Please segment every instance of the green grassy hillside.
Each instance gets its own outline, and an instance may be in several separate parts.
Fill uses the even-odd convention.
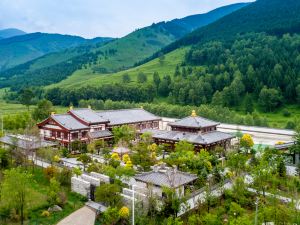
[[[195,29],[209,24],[226,15],[247,5],[244,3],[240,3],[219,8],[208,13],[190,16],[182,19],[178,19],[168,22],[163,22],[146,27],[135,31],[124,37],[111,42],[105,45],[94,45],[88,49],[76,48],[59,53],[47,55],[27,63],[11,69],[0,74],[0,81],[2,75],[2,81],[0,87],[12,87],[15,89],[19,89],[25,86],[40,86],[55,83],[66,78],[75,71],[78,71],[74,74],[86,74],[87,69],[88,73],[103,74],[107,74],[112,73],[133,67],[137,63],[142,61],[161,49],[162,48]]]
[[[74,36],[54,34],[35,33],[31,34],[23,35],[0,40],[0,70],[4,70],[15,66],[29,61],[42,56],[48,53],[53,52],[60,51],[67,48],[74,47],[87,42],[87,40],[83,38]]]
[[[130,75],[131,83],[136,83],[138,73],[142,72],[148,76],[148,81],[152,81],[152,76],[154,72],[158,72],[161,77],[165,75],[170,75],[172,76],[177,65],[181,64],[185,54],[190,48],[181,48],[166,55],[162,64],[159,59],[153,60],[145,64],[126,70],[114,73],[105,74],[97,73],[93,72],[92,68],[88,68],[83,70],[76,71],[73,75],[62,81],[56,84],[50,85],[46,87],[47,89],[55,87],[66,88],[80,88],[86,86],[98,86],[103,84],[118,83],[122,82],[122,77],[124,73]]]

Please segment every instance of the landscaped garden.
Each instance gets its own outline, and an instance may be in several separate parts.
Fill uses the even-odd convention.
[[[161,224],[176,225],[187,224],[192,225],[239,224],[244,225],[267,222],[274,222],[278,224],[299,223],[300,216],[298,210],[298,205],[300,190],[300,177],[287,172],[286,163],[291,157],[295,157],[300,151],[300,132],[295,136],[296,145],[288,151],[279,151],[269,148],[255,150],[253,141],[250,135],[237,134],[237,144],[226,150],[221,147],[216,147],[213,152],[202,149],[196,152],[193,145],[185,141],[180,141],[172,148],[167,144],[154,144],[150,133],[138,134],[134,128],[125,125],[120,127],[115,127],[112,131],[114,138],[110,143],[98,140],[85,144],[78,141],[73,142],[69,148],[43,148],[36,151],[36,155],[50,164],[46,169],[34,165],[26,151],[22,152],[16,148],[1,148],[0,154],[1,180],[1,194],[0,209],[1,223],[6,224],[37,224],[55,224],[62,219],[83,206],[87,198],[71,192],[71,176],[80,177],[83,172],[88,173],[95,172],[108,176],[111,182],[98,186],[95,191],[95,201],[106,206],[107,210],[99,215],[96,223],[105,225],[118,224],[130,224],[132,220],[132,213],[131,204],[124,202],[123,190],[132,188],[129,181],[137,174],[154,171],[156,167],[168,168],[188,174],[195,175],[197,179],[184,187],[184,196],[174,188],[161,186],[162,196],[158,196],[154,193],[151,184],[147,184],[147,205],[138,200],[135,205],[135,224],[148,224],[152,225]],[[75,167],[71,170],[62,167],[61,162],[63,158],[71,158],[81,163],[83,169]],[[194,201],[192,207],[186,203],[201,193],[202,197]],[[221,194],[216,195],[215,190],[219,190]],[[185,205],[185,213],[181,213]]]

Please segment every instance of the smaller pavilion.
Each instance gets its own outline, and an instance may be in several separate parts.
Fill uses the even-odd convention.
[[[152,189],[154,193],[160,197],[163,197],[164,195],[163,191],[163,187],[174,189],[179,196],[184,196],[185,192],[185,188],[190,184],[193,184],[194,181],[198,179],[197,175],[178,171],[176,167],[171,168],[169,167],[165,167],[164,165],[158,166],[160,165],[157,165],[153,166],[153,171],[149,172],[142,173],[135,176],[134,178],[139,184],[139,186],[143,187],[143,186],[149,189],[153,188]]]
[[[145,133],[147,132],[152,134],[152,137],[155,143],[160,144],[168,144],[172,148],[174,148],[175,144],[181,141],[186,141],[194,145],[196,150],[204,149],[211,150],[217,146],[221,146],[226,149],[229,147],[234,136],[230,134],[218,131],[217,132],[217,127],[220,123],[201,117],[197,116],[195,110],[193,110],[191,116],[184,118],[172,123],[168,123],[172,130],[145,129],[140,132]]]

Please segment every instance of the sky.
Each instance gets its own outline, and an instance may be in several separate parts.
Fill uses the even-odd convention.
[[[76,35],[88,38],[99,37],[122,37],[138,28],[141,28],[150,25],[154,22],[166,21],[190,15],[204,13],[221,6],[227,5],[240,2],[249,2],[254,0],[0,0],[0,29],[9,28],[17,28],[29,33],[36,32],[56,33]]]

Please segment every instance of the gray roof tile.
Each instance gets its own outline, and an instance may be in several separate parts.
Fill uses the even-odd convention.
[[[94,139],[108,137],[113,136],[113,134],[108,130],[101,130],[99,131],[89,132],[88,134],[90,138]]]
[[[203,145],[212,144],[219,141],[234,138],[234,136],[230,134],[218,131],[214,131],[202,134],[196,133],[187,132],[173,131],[160,130],[152,129],[145,129],[140,132],[143,133],[148,132],[152,133],[153,138],[169,140],[176,141],[181,141],[185,140],[191,143]]]
[[[122,110],[114,110],[98,111],[97,114],[102,117],[107,119],[110,121],[109,125],[118,125],[134,123],[146,121],[159,120],[160,120],[160,117],[158,117],[149,112],[142,109],[124,109]]]
[[[135,176],[134,178],[139,181],[141,181],[145,183],[149,183],[157,186],[164,187],[169,187],[176,188],[189,183],[197,179],[197,175],[186,173],[181,172],[179,171],[175,172],[171,170],[168,172],[160,172],[162,171],[155,172],[155,171],[143,173]]]
[[[89,129],[89,127],[83,124],[77,120],[72,116],[69,114],[55,114],[50,117],[62,126],[69,130],[76,130],[85,129]]]
[[[94,111],[88,108],[84,108],[80,109],[74,109],[70,110],[70,113],[74,115],[78,118],[89,124],[106,123],[108,122],[108,119],[104,118],[99,115]]]
[[[197,128],[210,127],[219,125],[219,123],[202,117],[196,116],[197,117],[190,116],[179,120],[175,122],[169,123],[170,126],[174,126],[185,127]]]

